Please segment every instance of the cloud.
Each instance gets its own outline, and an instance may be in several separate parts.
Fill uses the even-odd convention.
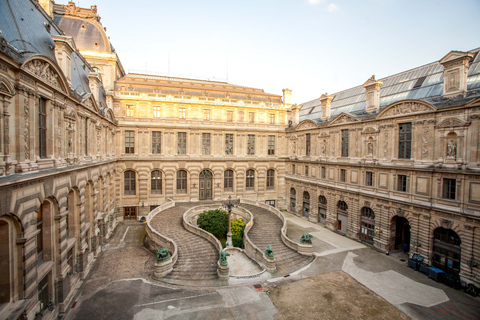
[[[326,0],[308,0],[308,4],[313,5],[317,5],[325,1]]]
[[[337,4],[331,3],[328,6],[328,11],[331,12],[337,11],[339,8],[339,6],[335,5]]]

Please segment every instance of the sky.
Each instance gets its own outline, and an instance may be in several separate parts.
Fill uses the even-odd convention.
[[[292,102],[298,104],[319,98],[324,92],[330,94],[362,84],[374,74],[378,79],[439,60],[452,50],[466,51],[480,47],[480,0],[474,0],[351,0],[152,0],[82,0],[74,2],[81,8],[96,4],[102,25],[107,28],[107,33],[120,58],[126,72],[140,72],[224,81],[234,84],[264,89],[266,92],[281,95],[284,88],[292,89]]]

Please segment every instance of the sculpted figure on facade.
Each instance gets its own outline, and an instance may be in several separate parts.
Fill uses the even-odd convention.
[[[367,145],[367,155],[369,156],[373,156],[373,143],[369,142]]]
[[[450,139],[447,143],[447,157],[452,158],[456,158],[457,149],[457,145],[455,140],[454,139]]]

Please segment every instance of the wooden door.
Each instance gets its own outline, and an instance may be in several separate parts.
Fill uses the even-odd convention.
[[[212,198],[212,175],[211,171],[205,170],[204,170],[200,173],[199,180],[199,200],[211,200]]]

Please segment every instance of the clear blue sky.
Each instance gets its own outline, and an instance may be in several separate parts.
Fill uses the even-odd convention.
[[[126,71],[143,70],[167,73],[170,65],[170,74],[220,79],[226,79],[228,62],[228,83],[261,88],[270,93],[280,94],[283,88],[293,89],[293,102],[301,103],[317,98],[324,92],[332,93],[362,84],[373,74],[380,78],[438,60],[451,50],[465,51],[480,47],[480,0],[452,0],[415,0],[364,0],[360,1],[334,0],[168,0],[146,1],[142,0],[83,0],[74,2],[81,7],[98,6],[98,12]]]

